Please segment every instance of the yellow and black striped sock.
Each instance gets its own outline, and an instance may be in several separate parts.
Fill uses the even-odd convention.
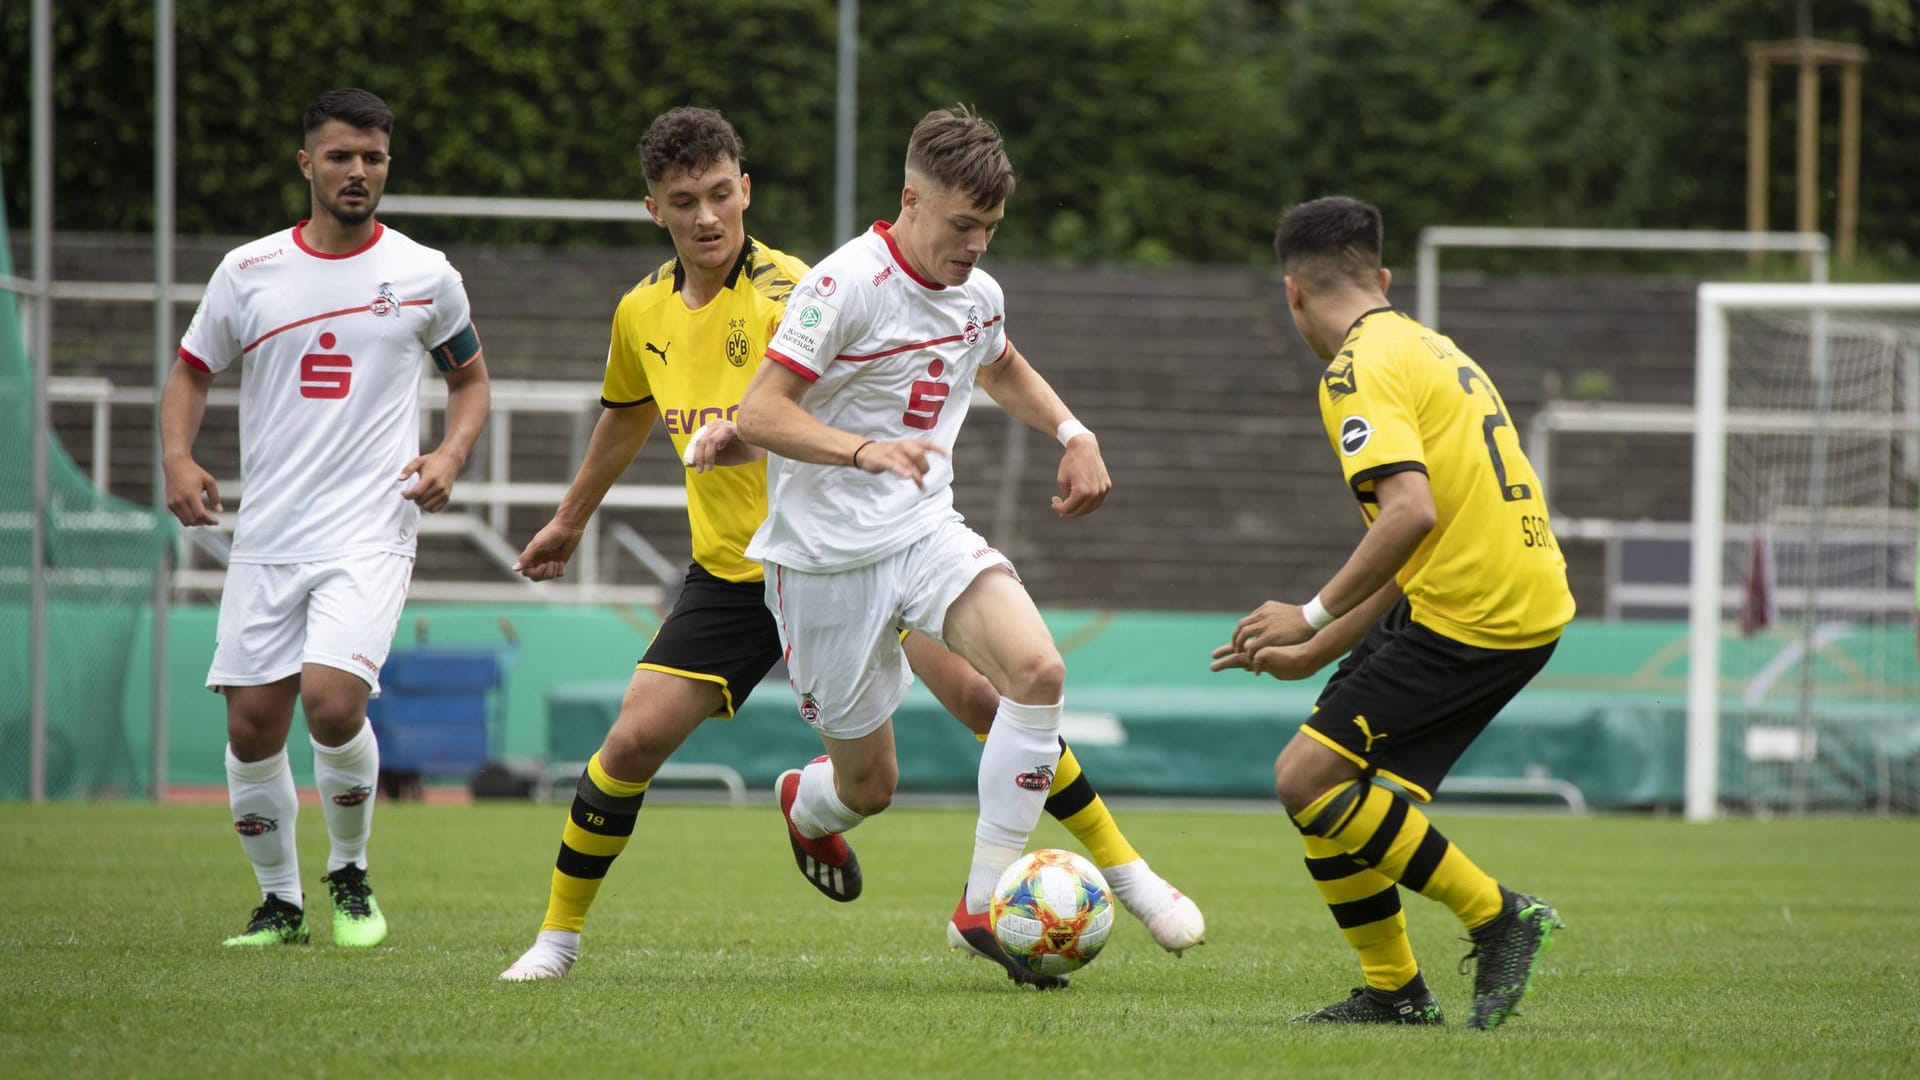
[[[1395,882],[1379,872],[1362,866],[1330,839],[1304,835],[1307,868],[1347,942],[1358,953],[1366,985],[1384,991],[1398,991],[1414,981],[1420,973],[1406,931],[1406,921]]]
[[[1366,780],[1353,780],[1331,789],[1294,817],[1305,835],[1326,838],[1360,864],[1449,907],[1469,930],[1485,925],[1502,913],[1500,886],[1457,847],[1449,842],[1409,800]]]
[[[580,933],[588,911],[611,864],[628,843],[649,782],[635,783],[617,780],[606,773],[596,751],[579,780],[552,876],[549,904],[541,929]]]
[[[1063,738],[1059,740],[1061,751],[1045,806],[1045,811],[1060,822],[1087,850],[1098,867],[1104,869],[1140,860],[1140,856],[1121,831],[1101,797],[1086,776],[1068,744]],[[975,739],[984,742],[986,736],[977,734]]]

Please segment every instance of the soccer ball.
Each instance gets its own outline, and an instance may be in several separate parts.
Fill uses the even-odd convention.
[[[1081,855],[1058,849],[1042,849],[1028,853],[1011,865],[998,882],[989,909],[990,924],[996,940],[1013,961],[1041,974],[1060,975],[1079,969],[1094,959],[1109,938],[1114,919],[1114,902],[1110,888],[1096,867]]]

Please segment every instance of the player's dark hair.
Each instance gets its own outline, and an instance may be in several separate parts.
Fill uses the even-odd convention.
[[[389,107],[380,97],[366,90],[355,88],[337,88],[322,93],[304,113],[304,134],[310,134],[331,120],[339,120],[361,130],[377,129],[390,136],[392,132],[394,117]]]
[[[1274,250],[1285,273],[1303,278],[1309,290],[1321,290],[1342,282],[1371,286],[1380,268],[1383,225],[1379,210],[1366,202],[1343,196],[1329,196],[1298,204],[1285,213],[1275,233]]]
[[[731,123],[719,112],[708,108],[682,106],[670,110],[653,119],[639,145],[643,174],[649,182],[660,182],[678,170],[696,178],[721,161],[743,162],[745,156],[743,142]]]
[[[944,188],[969,194],[976,209],[986,210],[1003,203],[1012,193],[1017,181],[998,129],[963,104],[928,112],[915,127],[910,138],[906,163],[909,170],[919,172]]]

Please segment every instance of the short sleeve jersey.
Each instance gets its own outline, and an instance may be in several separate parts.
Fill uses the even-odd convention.
[[[1456,641],[1493,650],[1526,648],[1554,641],[1575,612],[1564,559],[1554,539],[1541,483],[1523,452],[1503,401],[1487,374],[1449,339],[1390,308],[1371,310],[1356,321],[1322,379],[1318,398],[1325,427],[1370,528],[1379,513],[1374,482],[1394,473],[1415,469],[1428,475],[1437,514],[1436,526],[1397,575],[1417,623]]]
[[[951,452],[966,414],[978,368],[999,361],[1007,351],[1002,290],[990,275],[976,267],[965,284],[945,287],[916,275],[883,222],[819,262],[796,289],[765,356],[811,382],[799,403],[821,422],[874,441],[918,437],[948,449],[948,455],[931,455],[923,489],[893,474],[874,474],[846,466],[806,463],[768,455],[769,513],[747,550],[750,556],[808,572],[839,571],[865,565],[904,548],[958,514],[953,505]]]
[[[690,435],[711,420],[734,419],[742,395],[779,320],[794,284],[807,270],[806,263],[748,238],[721,292],[698,310],[689,310],[682,297],[685,274],[677,259],[665,264],[627,293],[616,308],[601,400],[607,409],[656,404],[676,453],[683,453]],[[693,559],[716,577],[733,582],[760,581],[762,566],[745,555],[748,542],[766,514],[766,470],[763,462],[685,473]]]
[[[355,251],[336,255],[312,250],[301,239],[302,223],[229,251],[218,267],[180,344],[181,360],[212,374],[240,364],[241,499],[231,561],[246,563],[306,563],[366,552],[415,554],[420,510],[403,496],[402,468],[420,453],[419,385],[429,358],[443,371],[467,365],[480,353],[462,280],[444,255],[376,222],[372,239]]]

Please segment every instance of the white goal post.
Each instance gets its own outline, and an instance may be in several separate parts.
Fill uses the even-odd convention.
[[[1871,320],[1875,314],[1886,315],[1908,340],[1920,340],[1920,285],[1739,284],[1711,283],[1700,286],[1697,301],[1695,432],[1693,457],[1685,785],[1685,816],[1692,821],[1712,820],[1721,811],[1722,639],[1726,619],[1729,375],[1734,342],[1730,317],[1775,313],[1807,320],[1802,349],[1813,400],[1813,424],[1796,433],[1809,439],[1813,450],[1781,470],[1799,515],[1800,575],[1807,583],[1802,617],[1810,629],[1817,622],[1821,531],[1828,520],[1828,441],[1858,438],[1861,432],[1906,430],[1914,418],[1894,415],[1900,407],[1894,400],[1845,402],[1833,398],[1828,345],[1845,335],[1840,320]],[[1797,793],[1803,794],[1805,770],[1812,759],[1808,704],[1802,691],[1800,742],[1787,730],[1785,757],[1794,761]],[[1811,673],[1812,652],[1822,641],[1810,634],[1798,661]]]

